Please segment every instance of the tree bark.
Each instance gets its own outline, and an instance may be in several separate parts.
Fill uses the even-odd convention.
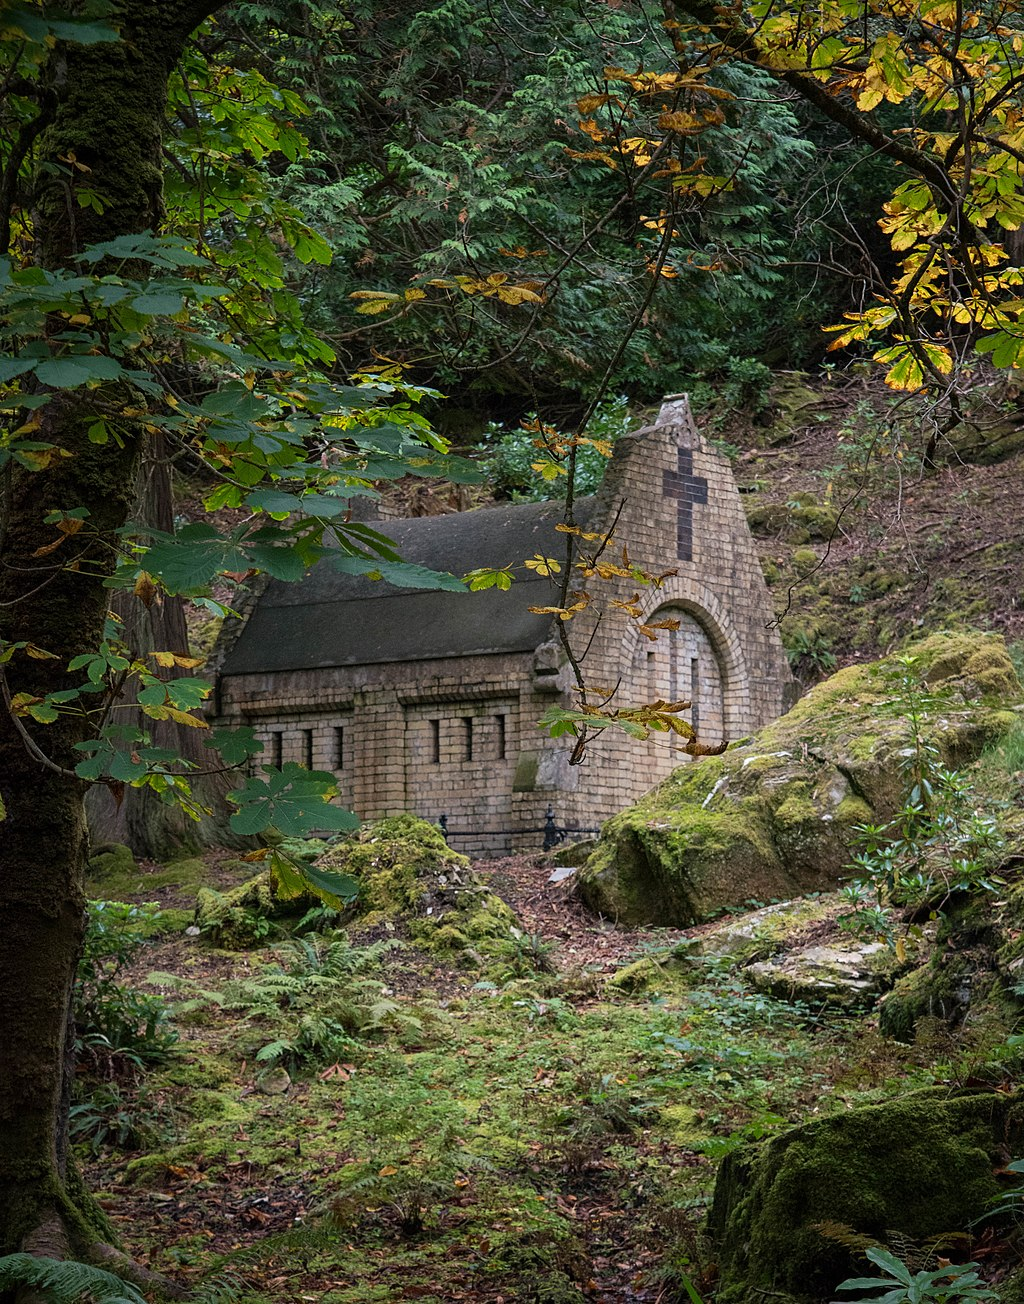
[[[91,843],[116,842],[128,845],[136,857],[159,861],[194,852],[205,846],[251,848],[254,840],[235,834],[229,826],[225,796],[237,783],[234,774],[200,774],[191,780],[192,792],[199,806],[211,811],[194,820],[178,805],[164,802],[149,788],[126,788],[116,801],[108,788],[96,784],[86,795],[86,810]],[[133,594],[122,591],[111,596],[111,609],[123,621],[121,635],[134,658],[145,660],[154,649],[189,654],[189,643],[183,598],[164,594],[147,607]],[[175,528],[171,467],[163,433],[149,437],[140,470],[132,519],[141,525],[170,533]],[[147,729],[154,746],[170,748],[201,771],[209,768],[213,755],[203,744],[203,731],[168,721],[155,721],[138,712],[120,712],[121,721]],[[169,679],[184,675],[204,676],[204,670],[164,669],[147,662],[160,678]],[[121,701],[135,701],[131,695]]]
[[[41,1253],[85,1255],[109,1230],[87,1200],[69,1167],[67,1137],[69,1024],[73,981],[84,932],[83,875],[87,851],[83,785],[71,775],[84,729],[80,721],[67,715],[46,728],[18,718],[30,737],[29,746],[8,711],[0,710],[0,1015],[5,1041],[0,1063],[0,1255],[25,1248]],[[53,120],[40,137],[40,160],[57,171],[41,170],[35,196],[34,238],[38,262],[49,268],[68,266],[76,253],[93,242],[156,229],[161,216],[160,149],[168,78],[190,32],[218,4],[152,0],[125,1],[113,7],[123,38],[113,45],[56,45],[43,72],[43,82],[56,103]],[[55,396],[43,410],[39,437],[67,451],[45,471],[8,470],[0,501],[0,636],[13,641],[25,639],[55,656],[44,661],[17,655],[6,668],[10,693],[44,694],[77,682],[64,668],[70,658],[99,647],[110,594],[102,582],[114,565],[116,537],[132,506],[142,431],[121,446],[91,444],[85,431],[97,412],[125,394],[81,390]],[[36,556],[56,535],[42,520],[49,511],[85,506],[89,512],[87,527],[76,537],[80,568],[67,570],[64,551]],[[83,179],[106,200],[102,214],[77,205],[73,191]],[[69,155],[91,170],[67,172]]]

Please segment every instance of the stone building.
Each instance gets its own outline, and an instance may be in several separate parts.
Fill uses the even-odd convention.
[[[555,585],[520,566],[535,554],[563,557],[566,538],[554,531],[562,505],[545,502],[381,523],[404,559],[458,574],[475,567],[521,563],[510,591],[425,592],[338,574],[323,564],[297,584],[270,583],[231,646],[222,649],[215,698],[222,723],[253,725],[271,764],[293,761],[337,774],[342,801],[365,819],[409,811],[434,821],[444,814],[456,848],[474,854],[540,846],[548,808],[559,826],[593,828],[688,760],[675,736],[657,734],[643,743],[609,730],[589,744],[584,765],[569,765],[571,740],[549,738],[536,722],[551,703],[571,704],[571,680],[551,618],[528,609],[557,603]],[[730,467],[696,431],[685,398],[666,401],[655,424],[619,440],[599,494],[578,503],[577,517],[590,531],[615,532],[608,558],[627,546],[631,561],[654,573],[672,571],[661,586],[638,589],[646,620],[679,619],[679,629],[650,642],[609,604],[637,594],[636,580],[622,577],[589,585],[604,614],[596,623],[589,612],[571,627],[575,644],[588,643],[587,680],[615,692],[613,706],[690,698],[692,722],[704,743],[739,739],[780,714],[789,702],[791,678],[778,635],[769,625],[773,612]]]

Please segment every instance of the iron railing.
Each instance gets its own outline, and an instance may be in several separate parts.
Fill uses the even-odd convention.
[[[450,846],[453,838],[474,839],[483,837],[514,836],[537,833],[544,833],[543,850],[548,851],[561,844],[572,834],[587,835],[600,832],[599,828],[588,828],[561,826],[557,824],[554,809],[549,806],[546,812],[544,826],[528,828],[478,830],[465,832],[449,829],[447,814],[441,814],[438,818],[437,823],[446,841]]]

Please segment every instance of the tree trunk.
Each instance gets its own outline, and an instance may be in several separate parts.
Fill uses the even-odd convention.
[[[232,774],[208,774],[192,779],[192,792],[198,804],[211,812],[194,821],[179,805],[163,802],[151,789],[127,787],[116,801],[109,789],[97,784],[87,793],[86,804],[90,841],[127,843],[136,857],[161,861],[208,846],[252,847],[254,840],[234,834],[229,825],[225,795],[237,782]],[[111,608],[122,621],[122,636],[134,658],[145,660],[154,649],[189,655],[189,645],[183,598],[164,594],[147,607],[134,595],[126,591],[112,595]],[[140,471],[133,520],[161,531],[174,532],[174,511],[171,469],[163,433],[149,437]],[[201,770],[209,766],[213,754],[203,745],[202,730],[121,711],[121,721],[146,728],[155,746],[169,748]],[[161,678],[169,679],[183,674],[203,676],[203,670],[164,669],[148,663]]]
[[[69,1099],[68,1044],[72,986],[84,931],[83,871],[87,852],[83,785],[70,775],[84,726],[72,716],[44,728],[20,717],[28,743],[7,711],[0,711],[0,795],[5,816],[0,827],[0,1022],[5,1034],[0,1066],[0,1255],[26,1247],[40,1253],[86,1255],[105,1232],[102,1218],[82,1199],[68,1162],[67,1121]],[[40,139],[40,161],[57,167],[58,173],[41,172],[36,194],[35,238],[38,262],[51,268],[65,266],[87,244],[157,228],[160,216],[160,149],[167,79],[191,29],[218,5],[159,0],[114,4],[114,17],[122,26],[121,42],[97,46],[57,45],[48,59],[43,78],[57,105],[53,121]],[[67,451],[44,472],[9,469],[0,504],[0,633],[7,640],[26,640],[56,656],[42,661],[17,654],[7,668],[10,693],[43,694],[77,682],[64,669],[70,657],[97,650],[110,597],[102,581],[113,565],[116,532],[125,522],[133,500],[141,434],[119,446],[90,444],[85,431],[101,405],[123,404],[126,394],[81,390],[56,396],[43,410],[38,437]],[[86,506],[88,525],[77,537],[80,569],[63,569],[62,551],[36,556],[56,535],[42,520],[49,511]],[[102,214],[77,206],[73,191],[83,177],[107,202]],[[70,154],[91,172],[67,174]]]

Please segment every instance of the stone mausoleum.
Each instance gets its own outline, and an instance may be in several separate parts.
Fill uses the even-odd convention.
[[[408,811],[434,821],[445,815],[453,846],[472,855],[540,847],[549,808],[558,826],[589,830],[636,799],[688,758],[675,735],[655,734],[645,743],[610,730],[591,741],[583,765],[569,765],[572,739],[551,739],[536,723],[551,703],[571,704],[571,679],[552,618],[528,609],[557,603],[555,584],[521,567],[533,555],[564,556],[565,537],[555,532],[560,503],[514,505],[379,523],[405,560],[460,575],[475,567],[520,563],[510,591],[428,592],[342,575],[321,564],[299,583],[270,582],[238,633],[220,648],[216,696],[221,723],[254,726],[268,763],[296,762],[336,774],[342,801],[365,820]],[[679,628],[651,642],[609,604],[638,593],[633,578],[588,583],[605,614],[597,625],[572,622],[574,643],[592,639],[585,664],[588,682],[615,691],[612,706],[689,698],[691,720],[705,744],[741,738],[782,713],[790,701],[791,677],[730,466],[697,432],[684,397],[665,402],[655,423],[619,440],[599,494],[577,503],[577,518],[589,531],[615,532],[608,559],[627,545],[631,561],[654,573],[674,571],[659,588],[639,588],[646,620],[679,619]]]

